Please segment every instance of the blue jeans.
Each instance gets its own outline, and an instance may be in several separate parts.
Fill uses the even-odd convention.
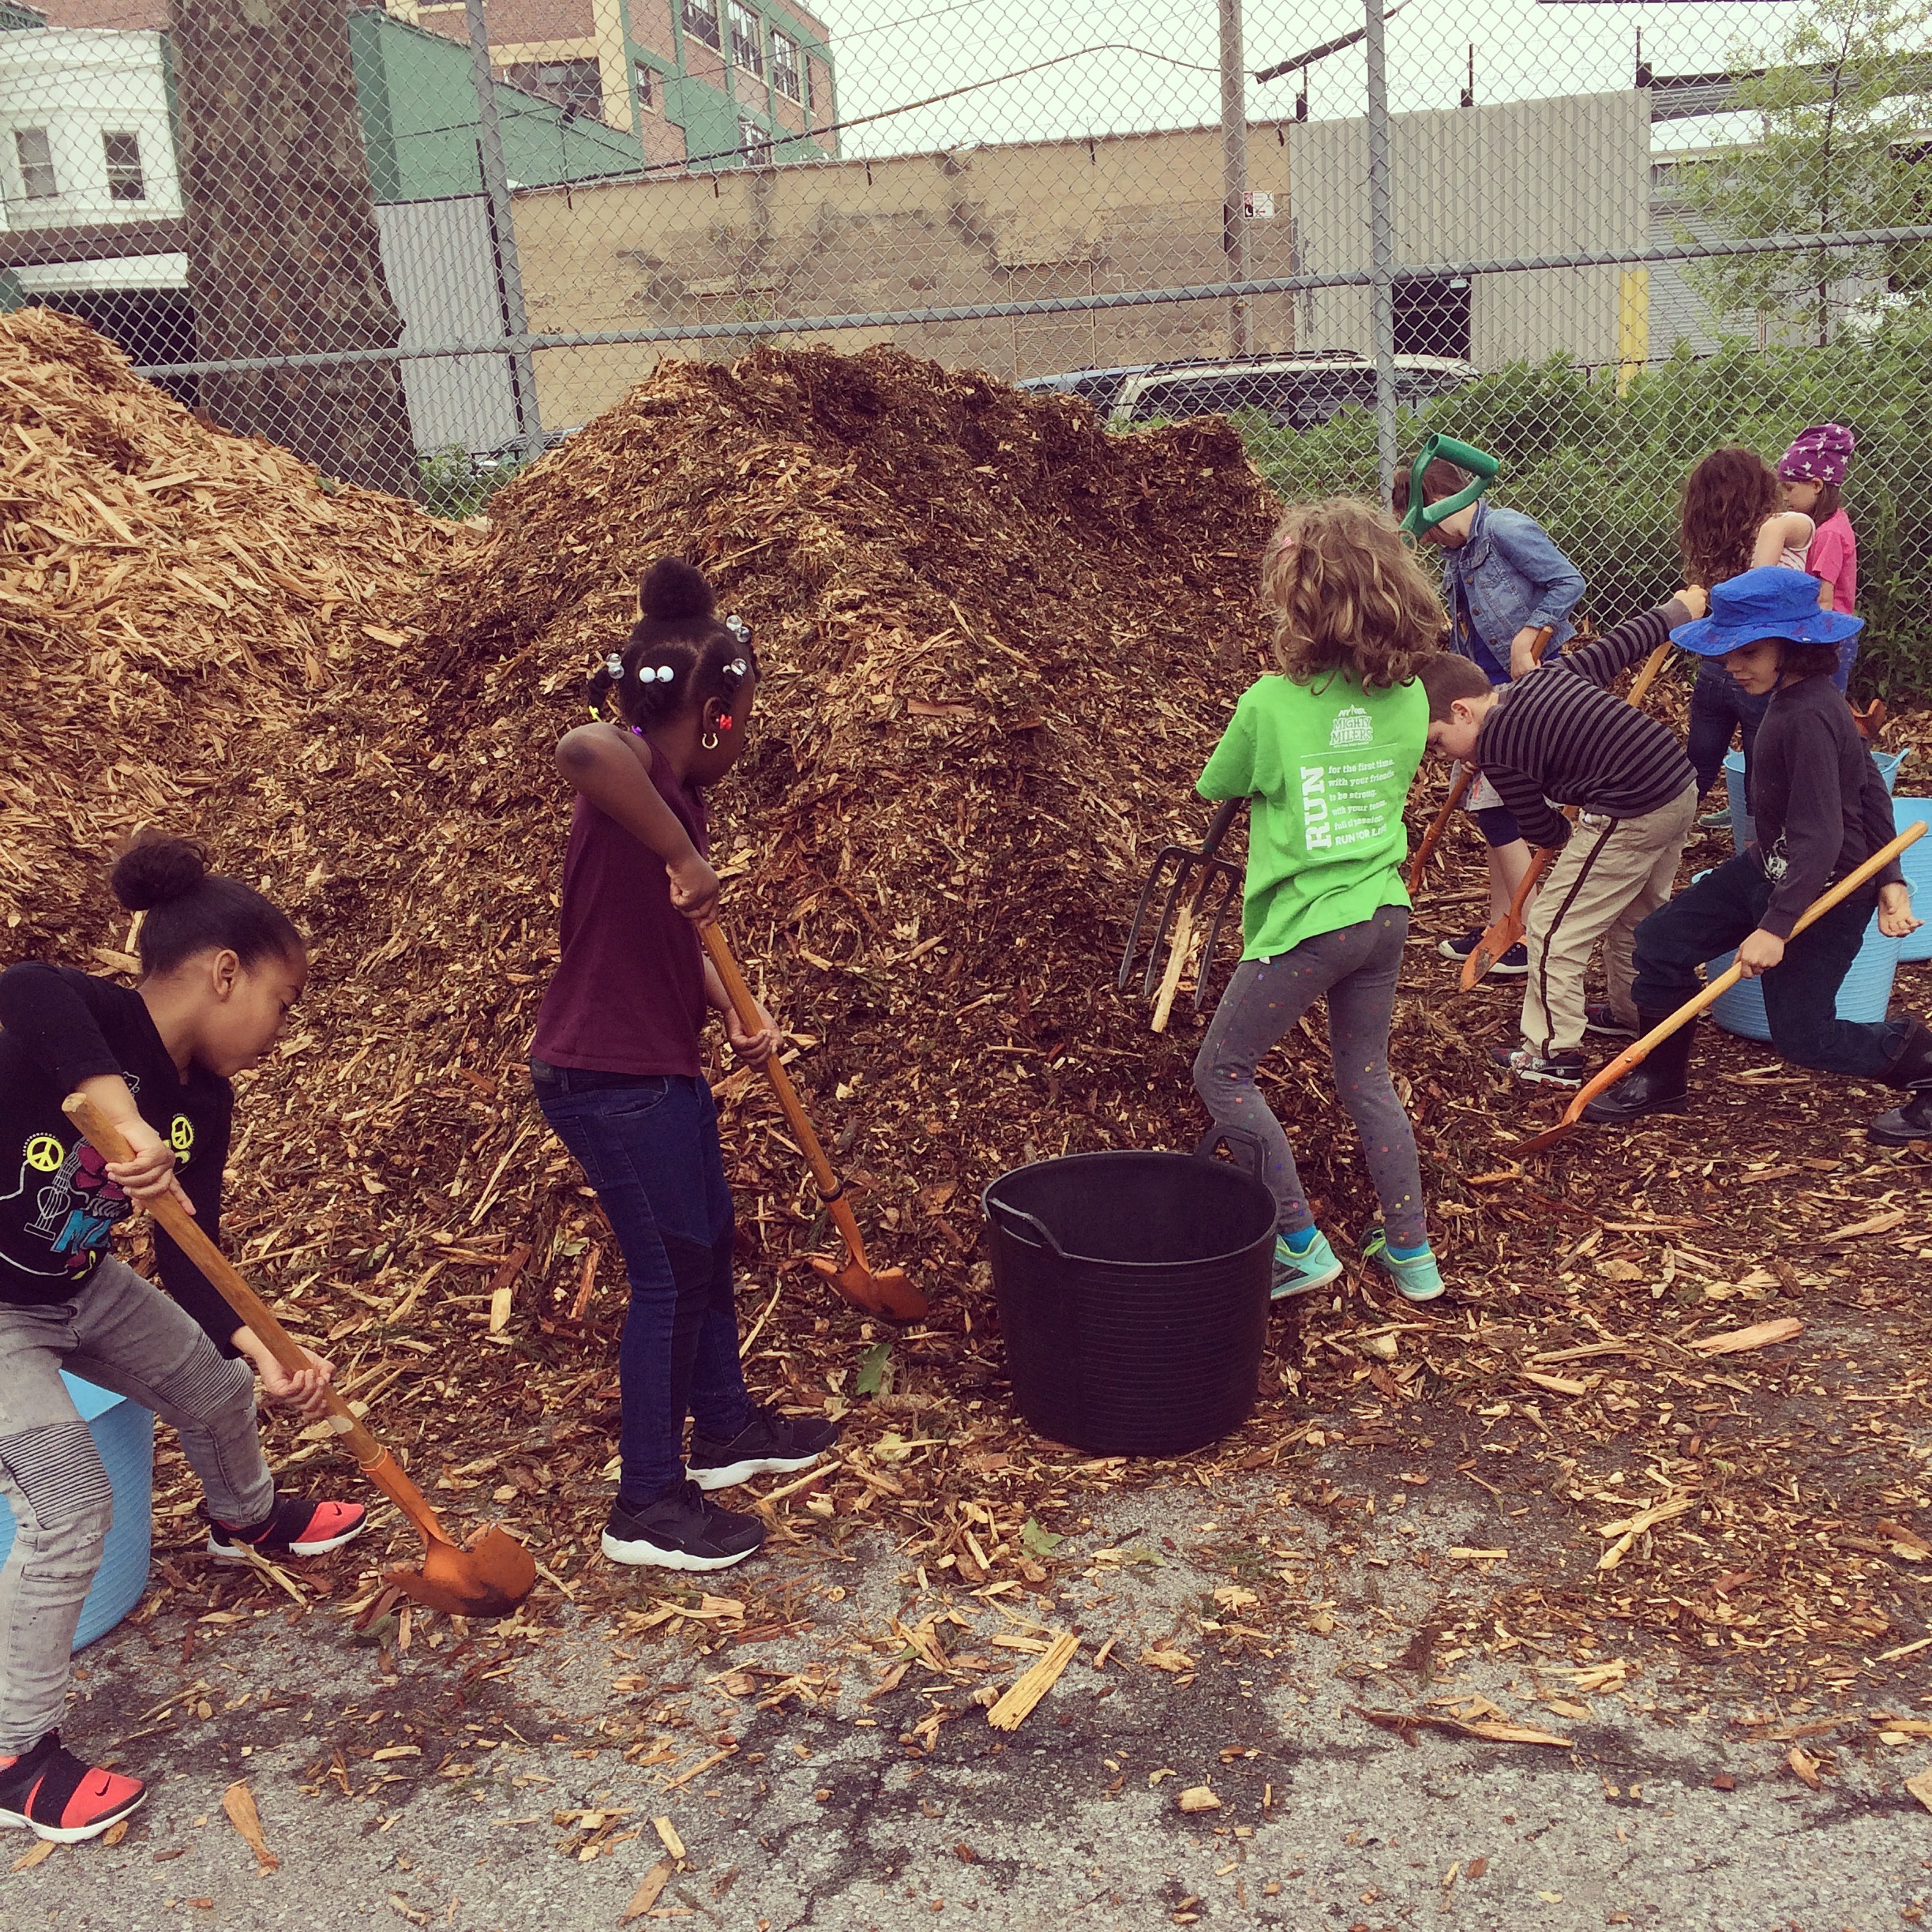
[[[1881,1079],[1902,1049],[1911,1029],[1910,1021],[1897,1019],[1863,1025],[1836,1018],[1837,990],[1861,947],[1876,900],[1876,887],[1867,885],[1788,942],[1781,962],[1762,976],[1762,988],[1773,1044],[1781,1055],[1800,1066],[1859,1078]],[[1696,966],[1732,950],[1760,925],[1772,895],[1772,883],[1751,856],[1741,853],[1708,873],[1644,921],[1635,934],[1634,1001],[1642,1015],[1663,1015],[1694,997],[1698,990]]]
[[[687,1076],[632,1076],[531,1064],[533,1082],[544,1117],[583,1169],[608,1217],[625,1258],[631,1295],[618,1356],[622,1405],[620,1496],[627,1504],[645,1504],[685,1480],[683,1439],[687,1412],[706,1437],[728,1441],[744,1427],[749,1403],[740,1365],[733,1282],[733,1212],[723,1169],[714,1101],[706,1081]]]
[[[1691,697],[1686,749],[1694,768],[1700,797],[1708,790],[1717,776],[1735,733],[1741,729],[1743,753],[1747,766],[1757,732],[1770,702],[1770,693],[1756,696],[1746,692],[1716,660],[1701,659]]]

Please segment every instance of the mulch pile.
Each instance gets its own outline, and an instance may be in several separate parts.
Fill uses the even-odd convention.
[[[1191,1146],[1205,1124],[1186,1079],[1197,1022],[1156,1040],[1112,978],[1139,880],[1159,844],[1205,826],[1191,784],[1236,694],[1266,662],[1252,578],[1275,507],[1225,424],[1106,437],[1086,408],[904,357],[761,351],[735,366],[670,364],[493,499],[486,538],[355,491],[326,491],[292,460],[201,428],[74,326],[34,316],[0,322],[0,407],[32,393],[10,542],[37,546],[0,606],[36,651],[36,700],[0,711],[0,879],[27,882],[9,957],[44,950],[102,965],[107,835],[140,816],[198,828],[317,933],[315,977],[291,1037],[243,1095],[230,1243],[452,1515],[504,1514],[550,1574],[514,1628],[663,1594],[595,1556],[614,1430],[621,1270],[593,1200],[532,1106],[520,1064],[550,960],[568,801],[550,763],[593,651],[623,635],[643,567],[670,553],[703,566],[754,628],[764,666],[752,750],[712,801],[728,929],[797,1046],[793,1067],[879,1247],[932,1292],[931,1320],[895,1334],[833,1303],[803,1265],[822,1235],[815,1195],[754,1074],[719,1069],[755,1386],[845,1416],[839,1466],[773,1507],[781,1544],[802,1557],[882,1525],[926,1586],[1051,1592],[1054,1541],[1097,1485],[1269,1475],[1345,1534],[1401,1472],[1464,1496],[1562,1502],[1588,1547],[1521,1551],[1447,1627],[1582,1653],[1607,1618],[1673,1637],[1698,1657],[1757,1658],[1786,1690],[1843,1682],[1926,1628],[1919,1520],[1925,1326],[1911,1292],[1924,1161],[1872,1150],[1858,1130],[1884,1097],[1770,1065],[1769,1049],[1713,1044],[1693,1120],[1573,1143],[1520,1184],[1497,1180],[1507,1142],[1551,1107],[1503,1090],[1485,1056],[1514,1018],[1509,991],[1455,999],[1432,938],[1469,922],[1479,853],[1457,842],[1424,912],[1395,1034],[1455,1300],[1420,1317],[1365,1281],[1277,1326],[1254,1422],[1186,1467],[1092,1462],[1032,1437],[1010,1412],[977,1227],[980,1187],[1023,1160],[1105,1146]],[[1374,1206],[1329,1094],[1319,1019],[1271,1064],[1273,1090],[1336,1235],[1364,1226]],[[803,1625],[811,1565],[734,1573],[754,1632]],[[1714,1361],[1688,1346],[1716,1331],[1795,1312],[1799,1342]],[[1233,1647],[1304,1614],[1262,1586]],[[77,470],[111,517],[28,493]],[[161,1510],[185,1518],[195,1500],[176,1463]],[[292,1448],[296,1462],[333,1455],[319,1428]],[[649,1619],[674,1645],[701,1617]],[[209,1587],[171,1559],[168,1587]]]

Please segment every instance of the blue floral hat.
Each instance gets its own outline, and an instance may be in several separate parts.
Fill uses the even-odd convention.
[[[1699,656],[1717,657],[1754,642],[1773,638],[1800,643],[1836,644],[1859,633],[1865,627],[1863,618],[1819,608],[1819,581],[1802,571],[1768,565],[1746,572],[1715,587],[1710,593],[1709,616],[1677,628],[1671,633],[1674,643]]]

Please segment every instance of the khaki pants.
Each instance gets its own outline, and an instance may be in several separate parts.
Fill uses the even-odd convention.
[[[1618,820],[1584,813],[1546,876],[1527,916],[1526,940],[1529,962],[1521,1019],[1522,1039],[1542,1057],[1581,1047],[1585,1020],[1585,973],[1591,953],[1602,942],[1609,1003],[1624,1023],[1634,1022],[1636,1010],[1631,996],[1634,933],[1641,921],[1666,902],[1695,816],[1698,794],[1694,781],[1665,807],[1636,817]]]

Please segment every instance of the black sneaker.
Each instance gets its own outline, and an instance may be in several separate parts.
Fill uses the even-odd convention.
[[[1442,956],[1459,962],[1466,962],[1481,942],[1484,928],[1478,928],[1439,941],[1437,950]],[[1521,977],[1528,974],[1529,963],[1525,945],[1519,942],[1502,953],[1488,969],[1491,977]]]
[[[262,1522],[246,1529],[226,1525],[203,1512],[209,1524],[208,1552],[216,1561],[233,1564],[246,1562],[249,1549],[267,1556],[313,1556],[338,1549],[368,1527],[368,1510],[361,1504],[328,1502],[316,1502],[279,1498],[272,1513]]]
[[[603,1553],[614,1562],[687,1571],[713,1571],[732,1566],[758,1550],[766,1536],[764,1525],[751,1515],[728,1511],[707,1500],[694,1481],[685,1481],[651,1502],[638,1506],[616,1502],[602,1536]]]
[[[1602,1035],[1631,1039],[1639,1037],[1636,1025],[1624,1022],[1618,1018],[1614,1008],[1607,1004],[1592,1003],[1586,1006],[1585,1031]]]
[[[837,1426],[820,1420],[784,1417],[762,1405],[752,1403],[745,1427],[729,1442],[715,1442],[694,1432],[687,1464],[689,1477],[707,1492],[739,1484],[757,1475],[789,1473],[808,1469],[840,1437]]]
[[[1526,977],[1529,971],[1529,960],[1525,945],[1519,941],[1499,956],[1490,969],[1490,977]]]
[[[1439,941],[1437,950],[1440,955],[1459,963],[1465,962],[1477,947],[1483,936],[1483,928],[1478,928]]]

